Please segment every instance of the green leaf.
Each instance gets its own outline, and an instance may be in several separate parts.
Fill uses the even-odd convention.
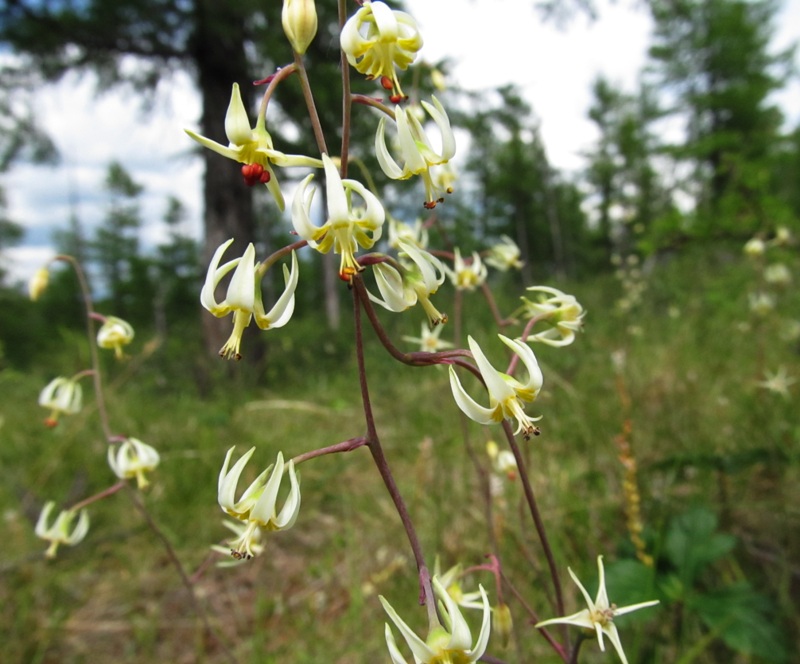
[[[666,537],[665,548],[666,555],[679,571],[682,580],[686,585],[690,585],[700,570],[710,563],[726,555],[734,548],[736,541],[735,537],[725,534],[716,533],[717,517],[707,509],[699,507],[678,516],[671,523]]]
[[[728,647],[741,653],[760,657],[766,661],[781,664],[788,661],[789,657],[784,634],[775,623],[773,616],[773,606],[769,599],[755,591],[747,583],[740,583],[720,590],[695,596],[687,602],[687,608],[696,612],[705,625],[711,629],[719,632],[721,638]]]

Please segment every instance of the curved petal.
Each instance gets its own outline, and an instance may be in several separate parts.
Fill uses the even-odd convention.
[[[504,380],[499,372],[491,365],[480,347],[471,336],[468,336],[468,343],[490,396],[498,402],[503,403],[510,398],[515,397],[514,389]]]
[[[226,114],[225,121],[225,132],[228,139],[233,145],[242,145],[252,140],[252,131],[250,123],[241,95],[238,83],[233,83],[231,98]]]
[[[358,225],[370,229],[375,235],[372,240],[376,241],[380,238],[381,228],[385,220],[385,211],[379,199],[361,183],[354,180],[347,179],[343,181],[343,185],[361,197],[364,201],[366,208],[362,217],[358,219]]]
[[[470,661],[475,661],[484,655],[489,640],[491,629],[491,609],[487,595],[482,585],[479,585],[479,590],[483,605],[483,615],[481,628],[474,647],[466,653]]]
[[[369,4],[381,41],[387,42],[396,40],[398,37],[398,23],[394,12],[389,6],[377,0]]]
[[[255,249],[253,244],[249,243],[235,270],[228,286],[225,303],[228,307],[246,312],[253,312],[255,297]]]
[[[391,629],[387,622],[385,625],[385,637],[388,649],[392,660],[392,664],[408,664],[407,662],[398,648]]]
[[[277,495],[281,484],[284,467],[283,453],[279,451],[275,465],[263,491],[251,511],[249,519],[258,521],[263,525],[267,525],[275,519]]]
[[[503,335],[498,335],[501,341],[515,353],[520,358],[528,373],[528,381],[522,385],[524,390],[533,390],[535,396],[541,389],[543,382],[543,376],[533,351],[530,347],[518,340],[513,340]]]
[[[320,229],[312,224],[309,217],[309,212],[316,189],[312,189],[307,197],[306,191],[309,184],[315,175],[310,173],[299,185],[293,199],[292,208],[292,222],[295,229],[300,237],[310,242],[314,241],[319,235]]]
[[[554,624],[567,624],[592,630],[595,628],[595,624],[591,619],[589,609],[584,609],[569,616],[558,618],[549,619],[536,623],[535,627],[538,628]]]
[[[391,179],[399,180],[409,177],[411,173],[406,173],[397,163],[390,154],[386,144],[385,133],[386,117],[382,117],[379,122],[378,128],[376,133],[375,146],[376,156],[378,160],[379,164],[385,175]]]
[[[183,130],[194,140],[204,147],[232,160],[239,161],[239,150],[225,146],[205,137],[202,136],[188,129]]]
[[[201,293],[200,299],[202,306],[215,315],[220,316],[225,315],[229,311],[223,304],[217,303],[214,294],[217,285],[222,278],[231,270],[236,267],[241,259],[235,259],[227,263],[221,268],[218,267],[222,257],[229,246],[233,243],[234,239],[232,238],[218,247],[213,256],[209,265],[206,277]],[[219,313],[224,310],[225,313]]]
[[[379,304],[389,310],[395,312],[402,312],[414,304],[414,300],[410,303],[406,297],[402,276],[394,267],[381,262],[373,267],[377,286],[384,300],[381,300],[369,293],[368,294],[371,300]]]
[[[293,526],[299,513],[301,502],[301,498],[299,482],[294,465],[293,461],[290,460],[288,464],[288,473],[290,481],[290,491],[284,504],[279,514],[275,519],[275,526],[279,529],[287,529]]]
[[[451,388],[455,400],[460,409],[471,419],[481,424],[489,424],[494,422],[494,409],[483,407],[476,402],[466,392],[462,386],[454,367],[450,365],[450,378]]]
[[[330,220],[333,224],[348,220],[350,213],[348,202],[344,187],[338,170],[331,159],[327,154],[323,154],[323,161],[326,179],[326,190],[328,214]]]
[[[260,329],[277,328],[284,326],[290,319],[293,314],[294,308],[294,296],[298,281],[299,272],[296,252],[292,251],[292,263],[291,274],[287,267],[283,264],[283,271],[285,284],[285,288],[283,292],[269,312],[265,314],[263,312],[263,307],[260,303],[260,298],[257,303],[262,310],[254,316],[256,323]]]
[[[239,459],[229,472],[228,468],[235,446],[228,449],[218,480],[218,502],[223,509],[228,510],[233,509],[235,502],[235,493],[237,484],[242,471],[245,466],[255,451],[255,445]]]
[[[570,568],[568,568],[568,572],[573,580],[579,588],[585,600],[590,611],[594,611],[596,607],[594,602],[591,598],[588,592],[578,578]]]
[[[378,597],[385,611],[398,629],[411,650],[415,658],[422,662],[430,662],[437,654],[407,625],[383,596]]]
[[[432,105],[422,100],[421,104],[429,114],[439,129],[442,137],[442,148],[440,156],[443,162],[448,161],[455,155],[456,149],[455,138],[446,111],[436,97],[432,95]]]
[[[79,515],[77,524],[70,535],[66,538],[65,543],[73,546],[83,540],[88,532],[90,524],[88,513],[86,509],[82,509]]]
[[[409,109],[401,109],[398,105],[395,108],[395,116],[398,132],[398,139],[401,153],[404,160],[404,172],[418,174],[428,169],[428,165],[421,153],[418,145],[414,137],[412,127],[420,125]]]
[[[48,501],[43,508],[37,521],[35,528],[35,534],[42,539],[47,537],[49,528],[47,524],[51,513],[55,506],[55,502],[51,501]]]
[[[447,627],[450,634],[450,638],[447,647],[448,650],[467,650],[471,647],[472,641],[471,633],[469,627],[460,610],[457,603],[442,585],[438,578],[433,578],[432,583],[434,589],[440,600],[444,605],[447,615],[448,623]]]

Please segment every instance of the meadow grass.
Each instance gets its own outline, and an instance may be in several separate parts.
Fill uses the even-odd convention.
[[[528,411],[543,415],[541,436],[524,444],[530,472],[562,574],[569,612],[582,607],[565,571],[569,565],[593,593],[596,555],[606,556],[611,599],[619,604],[658,598],[662,605],[619,623],[630,662],[728,662],[781,661],[753,647],[754,659],[698,618],[722,591],[748,584],[760,615],[776,627],[764,637],[778,650],[793,647],[787,635],[800,633],[795,593],[800,557],[798,495],[800,425],[796,412],[796,384],[788,398],[757,386],[766,371],[781,367],[799,377],[798,342],[781,341],[781,321],[800,311],[797,292],[781,293],[778,310],[758,319],[748,311],[747,292],[754,280],[752,267],[730,253],[689,252],[649,271],[643,303],[625,315],[614,309],[620,286],[609,276],[588,283],[550,284],[575,295],[588,311],[585,332],[568,348],[535,347],[545,378],[545,389]],[[4,635],[3,662],[224,662],[227,656],[205,633],[169,559],[125,490],[91,507],[92,526],[86,541],[47,562],[32,527],[45,500],[68,505],[113,483],[91,398],[82,412],[47,430],[35,397],[48,379],[86,366],[81,336],[64,332],[65,351],[29,372],[0,371],[2,393],[0,619]],[[154,445],[163,457],[143,500],[190,573],[226,535],[216,497],[217,474],[227,448],[258,448],[239,485],[245,485],[281,451],[291,456],[364,433],[349,321],[333,336],[319,322],[299,319],[270,336],[266,378],[260,387],[216,367],[209,388],[198,389],[197,374],[207,371],[190,341],[149,346],[138,340],[139,358],[107,367],[109,409],[114,430]],[[215,629],[240,662],[387,662],[379,593],[424,634],[424,613],[415,608],[418,589],[413,559],[395,511],[367,450],[316,459],[301,466],[303,506],[293,529],[268,535],[264,555],[236,568],[207,567],[196,583],[196,593]],[[444,566],[481,564],[491,548],[480,484],[466,446],[482,461],[486,440],[502,442],[501,431],[461,421],[443,368],[410,368],[393,363],[367,332],[368,369],[380,435],[430,562],[438,554]],[[553,616],[548,577],[537,539],[525,512],[519,482],[505,480],[503,494],[493,500],[494,524],[505,572],[544,619]],[[658,564],[649,576],[612,563],[636,561],[625,518],[624,468],[619,459],[619,439],[626,426],[638,469],[644,542]],[[717,517],[707,537],[726,549],[723,555],[699,551],[694,571],[684,575],[674,561],[676,518],[700,509]],[[509,647],[488,650],[509,662],[557,661],[516,601],[508,597],[516,623]],[[477,293],[469,298],[470,333],[482,340],[494,332]],[[398,334],[418,334],[420,313],[383,317]],[[581,662],[615,661],[588,642],[581,653]],[[498,297],[505,312],[513,308],[521,289],[508,287]],[[493,586],[486,573],[465,584]],[[615,372],[612,354],[625,361]]]

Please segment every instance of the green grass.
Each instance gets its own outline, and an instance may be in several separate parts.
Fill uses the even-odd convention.
[[[525,444],[531,475],[558,561],[570,611],[580,609],[580,598],[565,572],[568,565],[594,590],[595,556],[605,554],[612,602],[626,604],[631,577],[612,564],[635,559],[625,525],[622,469],[615,440],[629,417],[631,442],[638,464],[645,538],[659,565],[638,599],[660,598],[663,604],[619,625],[630,662],[740,662],[780,660],[742,654],[699,618],[709,597],[746,580],[766,603],[762,611],[780,631],[766,635],[779,650],[781,635],[800,633],[795,594],[800,556],[798,494],[800,423],[796,414],[797,384],[789,400],[756,386],[765,371],[785,366],[790,375],[800,376],[797,342],[781,342],[779,319],[800,311],[797,292],[782,293],[779,309],[764,320],[754,320],[746,305],[753,269],[730,256],[688,253],[650,271],[642,304],[623,316],[612,306],[621,289],[609,276],[587,283],[549,284],[575,294],[588,311],[585,333],[569,348],[535,347],[545,375],[545,390],[529,412],[543,415],[541,436]],[[25,373],[1,370],[0,485],[0,617],[4,662],[224,662],[224,653],[205,635],[168,557],[124,491],[91,507],[92,527],[85,542],[46,562],[32,526],[45,499],[68,504],[113,484],[88,383],[84,411],[47,430],[35,398],[48,379],[84,367],[80,336],[64,332],[65,352]],[[206,559],[209,545],[226,537],[216,499],[216,479],[226,449],[258,447],[241,485],[283,451],[288,457],[364,433],[349,321],[333,336],[317,321],[297,320],[269,335],[269,361],[261,388],[218,367],[208,374],[194,342],[169,343],[125,365],[107,363],[109,412],[114,430],[152,444],[163,457],[144,502],[191,574]],[[384,615],[375,594],[384,594],[413,627],[424,633],[413,560],[399,521],[366,449],[309,461],[301,466],[303,506],[295,528],[268,536],[264,555],[233,570],[209,567],[196,583],[196,593],[214,626],[240,662],[388,662],[383,636]],[[479,481],[465,449],[461,424],[443,368],[409,368],[392,362],[367,332],[368,367],[377,422],[390,463],[417,526],[430,563],[439,554],[445,566],[481,564],[490,547]],[[517,482],[508,482],[493,507],[505,573],[543,618],[553,616],[546,570]],[[680,571],[668,557],[677,517],[700,507],[717,516],[716,532],[735,537],[735,547],[713,559],[690,579],[691,589],[674,590]],[[510,662],[556,662],[511,595],[516,635],[507,651],[490,643],[489,653]],[[478,294],[467,297],[468,330],[484,343],[493,331]],[[382,316],[396,334],[418,334],[421,312]],[[480,455],[489,437],[501,442],[501,431],[467,424],[469,443]],[[583,647],[581,662],[616,661],[589,642]],[[520,292],[508,287],[498,298],[509,312]],[[622,351],[626,366],[618,377],[613,368],[612,354]],[[466,581],[470,589],[480,581],[495,595],[489,574]],[[630,412],[621,403],[620,386],[631,396]],[[450,295],[443,289],[436,304],[444,305]],[[198,375],[213,376],[199,390]]]

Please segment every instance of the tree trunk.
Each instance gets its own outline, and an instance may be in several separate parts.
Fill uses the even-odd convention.
[[[247,78],[250,69],[244,49],[246,38],[244,17],[234,3],[220,3],[215,0],[199,0],[197,4],[197,19],[194,49],[197,72],[202,101],[201,134],[223,144],[228,142],[224,132],[224,121],[234,81],[239,83],[246,107],[251,108],[252,84]],[[224,260],[241,256],[249,243],[255,241],[254,211],[252,190],[245,185],[241,173],[241,165],[208,150],[203,150],[205,165],[204,184],[204,263],[206,267],[217,247],[230,238],[234,240]],[[229,317],[218,319],[203,311],[202,321],[205,345],[209,353],[216,354],[228,338],[232,325]],[[255,359],[258,354],[258,345],[248,344],[248,359]]]

